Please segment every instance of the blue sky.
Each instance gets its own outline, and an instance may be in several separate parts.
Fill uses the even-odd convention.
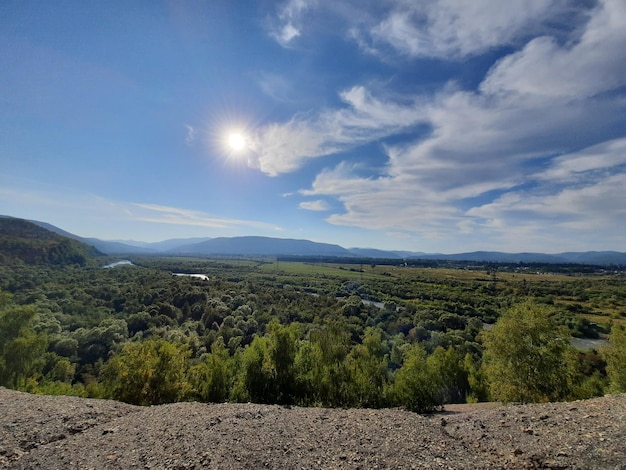
[[[0,9],[0,214],[46,221],[81,236],[152,241],[183,237],[255,235],[308,239],[345,246],[447,253],[480,250],[561,252],[595,250],[626,250],[626,0],[555,0],[422,0],[152,1],[2,1]],[[242,149],[228,145],[232,133],[245,141]]]

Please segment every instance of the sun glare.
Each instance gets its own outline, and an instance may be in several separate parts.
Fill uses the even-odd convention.
[[[246,139],[241,133],[237,132],[233,132],[228,135],[227,143],[231,150],[235,151],[239,151],[243,150],[246,146]]]

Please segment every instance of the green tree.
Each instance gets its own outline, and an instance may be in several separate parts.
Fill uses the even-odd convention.
[[[48,341],[45,335],[36,333],[33,327],[36,311],[31,307],[18,306],[11,304],[10,296],[2,295],[0,301],[0,385],[16,389],[26,389],[29,380],[36,380],[40,375],[45,364],[43,357],[48,345]]]
[[[392,395],[396,404],[402,406],[411,411],[421,413],[434,411],[439,406],[439,398],[438,394],[439,390],[437,379],[432,372],[427,363],[427,358],[425,350],[416,342],[405,352],[404,362],[401,368],[396,372],[394,383],[392,389]]]
[[[307,385],[313,403],[325,406],[347,406],[349,401],[349,385],[350,375],[347,369],[346,358],[350,350],[350,336],[340,324],[333,322],[309,333],[310,347],[304,348],[309,357],[301,357],[301,361],[307,364],[308,368],[303,378]]]
[[[427,365],[430,371],[433,376],[438,389],[438,401],[441,406],[447,403],[464,403],[469,392],[468,374],[463,365],[463,357],[452,347],[445,349],[441,347],[437,347],[433,353],[427,359]]]
[[[504,402],[543,402],[560,400],[566,398],[569,392],[569,381],[572,374],[571,363],[568,359],[570,350],[568,332],[554,323],[551,318],[552,311],[549,307],[530,302],[526,302],[512,307],[501,316],[490,331],[485,332],[484,337],[485,352],[483,357],[491,398]]]
[[[350,389],[349,398],[353,406],[378,408],[387,405],[386,397],[389,385],[388,368],[388,361],[386,353],[386,348],[382,340],[382,333],[380,329],[368,328],[365,333],[363,343],[357,345],[352,348],[346,359],[346,365],[350,375]]]
[[[234,362],[230,356],[229,351],[224,342],[222,337],[218,337],[211,347],[211,353],[207,355],[203,362],[191,368],[189,375],[194,397],[202,401],[216,403],[225,401],[228,397],[231,389],[234,373]]]
[[[172,343],[162,339],[133,342],[124,344],[122,351],[114,355],[103,367],[102,374],[105,385],[110,395],[114,398],[131,404],[150,405],[174,402],[184,399],[189,392],[190,387],[187,378],[188,362],[190,354],[189,347],[184,344]]]
[[[621,393],[626,392],[626,328],[623,326],[614,325],[609,338],[609,346],[604,350],[603,354],[607,363],[607,374],[609,379],[610,391],[614,393]]]
[[[113,347],[117,344],[122,343],[128,339],[128,330],[126,321],[122,319],[106,318],[98,326],[91,328],[79,328],[72,333],[72,337],[77,341],[78,347],[77,353],[82,364],[92,364],[100,359],[105,360]]]
[[[298,351],[298,343],[299,333],[297,324],[293,324],[288,327],[280,324],[278,321],[273,321],[268,325],[269,335],[268,353],[270,361],[270,373],[274,388],[273,393],[276,403],[283,404],[290,404],[294,401],[296,390],[295,358]]]
[[[466,397],[466,402],[471,403],[482,402],[487,401],[489,397],[488,392],[488,386],[484,372],[484,370],[481,366],[480,360],[476,360],[470,353],[467,353],[464,358],[463,366],[467,374],[467,378],[469,387],[469,391]]]
[[[269,339],[266,335],[265,337],[255,337],[251,344],[245,348],[242,354],[237,377],[231,393],[231,399],[235,401],[242,402],[250,401],[258,403],[272,403],[274,387],[272,376],[272,370],[269,349]]]

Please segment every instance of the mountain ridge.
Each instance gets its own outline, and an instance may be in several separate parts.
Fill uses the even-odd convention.
[[[533,263],[556,264],[575,264],[605,266],[615,265],[620,266],[626,265],[626,253],[615,251],[566,252],[553,254],[529,252],[511,253],[496,251],[479,251],[449,254],[416,252],[401,250],[382,250],[374,248],[344,248],[337,244],[321,243],[309,240],[255,236],[178,238],[165,240],[159,242],[115,241],[81,237],[70,233],[46,222],[29,220],[34,224],[58,235],[78,241],[94,247],[99,251],[108,255],[150,255],[173,256],[177,255],[192,256],[307,256],[356,258],[457,261],[483,263]],[[0,216],[0,219],[15,218],[8,216]]]
[[[95,258],[105,255],[91,245],[87,244],[52,231],[39,225],[23,219],[4,217],[0,217],[0,262],[11,265],[23,263],[31,265],[39,265],[43,264],[62,265],[77,264],[83,266],[89,263]]]
[[[176,249],[168,250],[168,253],[177,254],[205,254],[258,255],[300,255],[309,256],[313,255],[330,256],[353,256],[350,251],[338,245],[314,242],[309,240],[297,239],[288,239],[254,236],[242,236],[240,237],[220,237],[211,239],[207,241],[182,246]]]

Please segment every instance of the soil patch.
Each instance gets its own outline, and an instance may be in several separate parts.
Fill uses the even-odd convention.
[[[138,407],[112,401],[62,397],[36,396],[0,388],[0,468],[122,469],[151,468],[192,469],[209,468],[370,469],[375,468],[518,469],[541,468],[564,469],[626,469],[626,395],[615,395],[584,401],[517,406],[501,406],[496,404],[448,405],[444,414],[420,415],[397,409],[334,409],[286,407],[272,405],[179,403],[152,407]]]

